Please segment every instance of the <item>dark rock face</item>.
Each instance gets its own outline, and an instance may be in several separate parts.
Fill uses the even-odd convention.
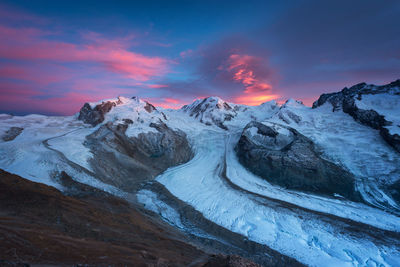
[[[91,162],[93,169],[102,181],[113,185],[123,190],[130,191],[136,190],[140,183],[153,178],[170,167],[184,163],[192,158],[192,152],[184,132],[173,130],[162,122],[149,124],[153,128],[157,131],[155,132],[141,133],[136,137],[127,137],[125,133],[129,123],[117,124],[108,123],[102,126],[95,132],[87,137],[85,145],[90,148],[94,156]]]
[[[90,124],[93,126],[95,126],[100,123],[104,121],[104,115],[110,111],[111,109],[117,105],[115,102],[113,102],[107,101],[109,102],[104,102],[101,104],[97,105],[92,109],[90,105],[86,102],[82,108],[81,108],[78,119],[83,121],[85,123]]]
[[[146,101],[146,104],[144,108],[148,113],[150,113],[156,110],[155,106],[150,103]]]
[[[386,128],[381,128],[380,133],[384,140],[399,152],[400,152],[400,136],[397,134],[390,134],[389,130]]]
[[[362,197],[354,190],[354,176],[350,173],[333,163],[323,159],[317,151],[313,142],[309,139],[292,128],[275,124],[266,125],[256,122],[251,122],[246,126],[238,143],[235,149],[241,163],[254,173],[264,178],[270,182],[291,189],[331,195],[335,193],[355,201],[360,201]]]
[[[333,111],[342,110],[352,116],[357,121],[372,128],[380,130],[380,133],[384,140],[396,150],[400,153],[400,136],[397,134],[391,134],[385,127],[393,124],[392,122],[385,119],[386,118],[373,109],[368,110],[360,109],[356,104],[356,99],[361,100],[363,95],[370,95],[387,93],[395,95],[400,95],[400,79],[389,84],[381,86],[368,85],[365,83],[358,84],[349,88],[345,88],[339,92],[328,94],[322,94],[317,101],[313,103],[313,108],[317,108],[327,102],[331,103],[333,107]]]
[[[399,180],[393,184],[389,186],[387,191],[390,193],[394,200],[395,199],[399,204],[400,202],[400,180]]]
[[[23,130],[23,128],[19,127],[11,127],[10,129],[6,131],[2,138],[5,141],[11,141],[15,139]]]

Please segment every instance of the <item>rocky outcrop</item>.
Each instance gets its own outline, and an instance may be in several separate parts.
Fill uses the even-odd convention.
[[[129,125],[130,121],[126,120],[126,122],[114,124],[110,122],[103,125],[91,135],[87,136],[85,145],[89,147],[94,156],[91,160],[92,168],[102,181],[111,184],[126,191],[135,191],[141,182],[147,181],[153,178],[170,167],[184,163],[192,158],[192,152],[184,132],[177,130],[173,130],[161,121],[158,123],[151,123],[150,127],[154,129],[154,132],[149,132],[141,133],[136,136],[128,137],[125,133]]]
[[[396,182],[390,185],[386,188],[389,193],[396,202],[397,200],[397,203],[400,203],[400,180],[397,180]]]
[[[399,152],[400,152],[400,135],[398,134],[391,134],[389,130],[387,128],[383,127],[380,130],[380,134],[386,142]]]
[[[333,195],[337,194],[358,202],[361,198],[354,188],[354,176],[339,166],[322,158],[312,141],[294,129],[289,127],[271,123],[265,124],[257,122],[251,122],[245,128],[235,149],[240,162],[251,171],[272,183],[291,189],[311,192],[319,194]]]
[[[23,130],[23,128],[19,127],[10,127],[9,130],[6,131],[2,137],[3,140],[6,141],[11,141],[15,139]]]
[[[400,95],[400,79],[389,84],[381,86],[369,85],[365,83],[360,83],[349,88],[345,88],[339,92],[327,94],[322,94],[317,101],[313,103],[313,108],[316,108],[328,102],[333,106],[333,111],[342,110],[347,113],[360,123],[379,130],[381,135],[386,142],[399,152],[400,152],[400,136],[396,133],[392,133],[385,127],[393,125],[393,121],[388,120],[384,115],[380,114],[375,110],[371,108],[370,109],[360,108],[357,104],[357,100],[361,101],[364,95],[377,95],[381,94],[396,95]]]
[[[85,103],[81,110],[80,110],[78,119],[83,121],[85,123],[90,124],[93,126],[95,126],[100,123],[104,121],[105,117],[105,114],[109,112],[111,109],[117,105],[115,102],[108,101],[95,106],[92,110],[92,108],[89,103]]]
[[[145,110],[149,113],[153,112],[153,111],[157,110],[155,106],[150,103],[146,101],[145,103],[146,103],[144,107]]]

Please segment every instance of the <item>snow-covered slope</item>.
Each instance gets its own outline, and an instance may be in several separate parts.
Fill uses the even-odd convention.
[[[328,102],[333,106],[333,111],[342,110],[353,117],[354,119],[363,124],[379,130],[381,135],[387,143],[399,152],[400,152],[400,123],[399,116],[400,110],[399,106],[400,102],[400,79],[391,83],[380,86],[362,83],[355,85],[349,88],[345,88],[341,91],[336,93],[326,94],[321,95],[319,99],[313,104],[314,109]]]
[[[56,174],[65,171],[81,182],[117,195],[124,195],[118,189],[101,182],[87,172],[83,171],[87,165],[87,159],[91,157],[90,151],[82,144],[86,133],[92,131],[74,117],[49,117],[40,115],[16,116],[6,116],[2,115],[0,118],[0,128],[2,132],[10,128],[15,126],[23,128],[22,132],[14,139],[10,141],[0,140],[0,168],[12,173],[19,175],[32,181],[47,184],[62,190],[62,186],[57,181]],[[59,137],[62,142],[57,142]],[[63,151],[61,154],[57,149]],[[53,139],[56,143],[52,144]]]
[[[400,179],[400,154],[387,144],[380,135],[379,131],[363,125],[354,120],[352,117],[342,111],[338,111],[332,112],[332,106],[328,103],[315,109],[300,105],[289,105],[282,107],[280,111],[269,120],[271,121],[287,125],[294,128],[304,135],[314,141],[324,158],[341,166],[348,170],[356,176],[356,186],[367,202],[383,207],[392,207],[399,211],[399,204],[394,201],[382,190]],[[296,120],[292,119],[281,119],[286,114],[296,114]]]
[[[57,174],[64,171],[79,181],[130,199],[141,202],[148,208],[158,213],[167,221],[183,229],[188,226],[187,210],[181,205],[186,205],[201,213],[208,221],[312,266],[397,266],[400,261],[400,209],[394,185],[400,183],[400,154],[381,131],[387,128],[395,145],[400,115],[398,81],[385,86],[358,85],[338,93],[321,96],[312,109],[291,98],[282,106],[273,101],[257,106],[238,105],[213,97],[197,100],[179,110],[162,109],[138,98],[119,98],[84,104],[79,114],[69,117],[50,117],[35,115],[20,117],[0,114],[0,168],[29,179],[63,189],[57,179]],[[354,176],[355,191],[362,195],[362,202],[353,202],[338,195],[327,196],[284,188],[270,183],[267,178],[261,178],[241,165],[234,149],[243,134],[261,145],[274,139],[260,137],[256,128],[244,129],[250,122],[274,126],[284,140],[292,128],[305,137],[324,160],[336,165]],[[136,170],[148,170],[149,166],[163,167],[148,173],[157,174],[171,166],[154,179],[143,179]],[[161,183],[174,197],[164,193],[148,185]],[[182,160],[171,164],[170,155],[183,155]],[[169,204],[177,199],[184,202],[176,209]],[[368,116],[377,113],[373,120],[368,124]],[[282,149],[278,143],[269,147]],[[127,187],[133,181],[137,181],[134,187]]]
[[[218,97],[207,97],[209,98],[199,99],[195,101],[191,104],[183,107],[182,110],[188,113],[192,117],[196,118],[202,123],[209,125],[215,124],[221,128],[226,129],[223,123],[232,120],[237,114],[238,108],[239,106],[234,105],[230,103],[230,104],[224,101]]]
[[[400,88],[396,94],[385,93],[372,95],[373,94],[364,95],[359,99],[356,100],[356,106],[361,109],[366,110],[374,110],[380,115],[384,116],[385,120],[391,122],[391,125],[383,126],[389,130],[391,134],[396,134],[400,135],[400,117],[397,115],[400,114]]]
[[[267,183],[263,186],[253,182],[254,176],[245,172],[235,158],[233,153],[233,147],[238,136],[232,138],[224,132],[215,132],[211,130],[205,130],[201,132],[191,134],[196,156],[188,163],[168,170],[157,178],[174,195],[188,203],[210,220],[235,232],[243,235],[251,240],[267,245],[284,254],[295,258],[306,264],[313,266],[345,266],[364,265],[368,262],[375,262],[390,265],[399,260],[398,242],[382,246],[372,237],[373,233],[365,230],[365,226],[361,225],[355,227],[364,234],[353,236],[353,230],[345,230],[352,225],[341,218],[350,218],[356,222],[361,222],[379,227],[374,231],[382,231],[377,229],[390,229],[390,231],[400,232],[400,218],[366,206],[338,200],[326,199],[289,192],[272,186]],[[242,172],[231,180],[232,173]],[[250,181],[244,186],[241,181]],[[162,204],[156,202],[151,204],[155,206]],[[313,213],[314,209],[324,213]],[[286,199],[297,203],[286,202]],[[370,221],[369,216],[376,219]],[[141,194],[149,194],[145,191]]]
[[[183,106],[181,110],[198,121],[208,126],[215,125],[225,130],[228,130],[229,126],[242,125],[244,121],[257,120],[264,118],[268,118],[273,111],[277,109],[278,104],[274,101],[267,102],[257,106],[249,106],[236,104],[227,102],[218,97],[209,97],[207,98],[195,100],[192,104]]]

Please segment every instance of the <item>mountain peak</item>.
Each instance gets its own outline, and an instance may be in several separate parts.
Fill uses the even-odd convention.
[[[218,102],[216,103],[227,102],[225,101],[219,97],[217,96],[210,96],[203,99],[207,100],[205,101],[212,102]]]
[[[205,109],[213,109],[215,108],[220,109],[224,109],[228,110],[232,109],[232,104],[231,104],[216,96],[211,96],[204,98],[195,100],[192,104],[186,105],[181,108],[185,111],[192,110],[200,110],[205,111]]]
[[[363,95],[389,94],[394,95],[400,93],[400,79],[392,82],[384,85],[378,85],[362,83],[359,83],[350,87],[350,88],[345,87],[345,88],[338,92],[323,94],[320,96],[318,100],[313,103],[313,108],[317,108],[317,107],[321,106],[327,102],[331,103],[334,108],[334,110],[341,109],[342,103],[344,99],[357,98],[361,99]]]
[[[147,113],[151,113],[157,110],[155,106],[148,102],[143,100],[136,96],[130,98],[119,96],[117,98],[102,100],[97,102],[87,103],[84,104],[79,113],[78,118],[86,123],[90,124],[94,126],[101,123],[105,120],[105,115],[110,112],[114,109],[117,108],[121,116],[126,113],[133,112],[139,113],[142,111],[146,111]]]
[[[292,98],[290,98],[281,106],[284,107],[295,107],[304,106],[303,102]]]
[[[216,96],[206,97],[207,98],[199,99],[195,100],[192,104],[183,106],[182,110],[187,113],[192,117],[199,119],[203,124],[210,125],[214,124],[223,129],[227,129],[223,122],[231,120],[232,118],[236,116],[236,112],[234,109],[235,105],[227,102]]]

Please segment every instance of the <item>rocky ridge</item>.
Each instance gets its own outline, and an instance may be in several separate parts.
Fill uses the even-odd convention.
[[[369,96],[373,96],[380,95],[400,99],[400,79],[386,85],[378,86],[362,83],[353,86],[349,88],[345,88],[339,92],[327,94],[322,94],[317,101],[313,103],[313,108],[316,108],[328,102],[332,105],[333,111],[342,110],[352,116],[356,120],[363,124],[378,130],[385,141],[400,153],[400,121],[390,119],[387,114],[374,109],[373,103],[363,103],[363,99]],[[396,107],[393,108],[399,108],[400,104],[400,100],[397,100],[397,103],[393,103]],[[393,133],[389,127],[394,127]]]

